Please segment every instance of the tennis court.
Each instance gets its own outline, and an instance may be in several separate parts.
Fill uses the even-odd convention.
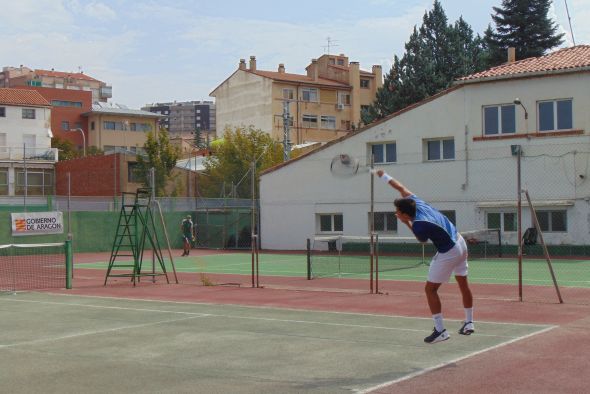
[[[478,335],[466,336],[455,335],[441,347],[422,343],[430,319],[368,314],[238,306],[188,302],[173,302],[41,293],[18,293],[0,295],[0,384],[2,391],[14,393],[47,392],[139,392],[258,393],[262,392],[285,393],[324,393],[366,392],[394,382],[418,376],[436,368],[551,330],[550,325],[482,322],[478,324]],[[460,325],[458,321],[448,320],[449,328]]]
[[[204,272],[209,273],[251,275],[252,270],[250,253],[214,253],[175,258],[176,271],[181,272]],[[472,283],[491,284],[516,284],[518,277],[518,263],[516,258],[478,258],[469,261],[469,279]],[[293,254],[281,253],[260,253],[259,258],[260,276],[307,277],[307,256],[302,253]],[[380,259],[382,269],[378,276],[382,280],[407,281],[424,281],[428,271],[428,260],[422,262],[421,257],[394,256]],[[321,261],[318,266],[311,265],[312,274],[319,272],[321,277],[364,279],[369,279],[369,261],[367,256],[348,255],[339,259],[330,257],[329,261]],[[560,286],[586,288],[590,288],[590,260],[566,259],[552,259],[553,268]],[[554,286],[545,259],[524,259],[523,264],[523,282],[529,285]],[[92,268],[106,270],[107,262],[76,264],[76,269]]]

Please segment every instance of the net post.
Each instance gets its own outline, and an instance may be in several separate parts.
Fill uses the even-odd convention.
[[[370,240],[370,290],[370,294],[373,294],[374,280],[373,281],[375,269],[374,268],[374,244],[373,239],[374,235],[375,234],[371,233]]]
[[[64,248],[66,259],[65,263],[66,265],[66,289],[71,289],[72,287],[73,268],[73,264],[72,247],[71,240],[66,240],[64,244]]]
[[[375,260],[374,258],[375,264],[374,268],[375,276],[375,294],[379,294],[379,258],[378,239],[378,234],[372,234],[371,237],[373,252],[375,256]]]
[[[311,280],[311,242],[310,238],[307,238],[306,246],[307,262],[307,280]]]
[[[498,227],[497,231],[498,235],[498,257],[502,257],[502,240],[501,231]]]

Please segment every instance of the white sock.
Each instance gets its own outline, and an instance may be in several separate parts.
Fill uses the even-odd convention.
[[[473,308],[464,308],[465,314],[465,321],[468,322],[473,322]]]
[[[432,316],[434,322],[435,328],[438,332],[442,332],[444,330],[443,317],[442,313],[438,313],[433,315]]]

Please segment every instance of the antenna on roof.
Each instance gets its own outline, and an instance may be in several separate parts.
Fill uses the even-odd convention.
[[[339,46],[338,44],[334,44],[338,41],[336,40],[332,40],[329,36],[325,39],[327,40],[327,45],[322,46],[324,49],[325,53],[329,55],[330,53],[330,48],[333,47]]]
[[[567,3],[567,0],[564,0],[567,14],[568,19],[569,23],[570,31],[572,39],[573,44],[575,47],[575,40],[572,26],[571,21],[571,19]]]

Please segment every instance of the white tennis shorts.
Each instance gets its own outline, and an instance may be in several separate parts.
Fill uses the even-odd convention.
[[[468,270],[468,264],[467,259],[468,255],[466,243],[460,234],[458,234],[455,246],[445,253],[436,253],[430,264],[428,276],[428,281],[434,283],[443,283],[448,282],[452,274],[456,276],[467,276]]]

